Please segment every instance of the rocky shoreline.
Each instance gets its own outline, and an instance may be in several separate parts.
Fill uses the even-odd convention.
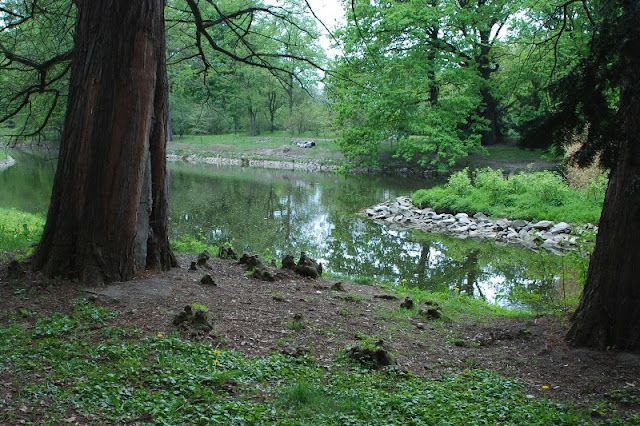
[[[10,156],[8,156],[7,159],[0,161],[0,170],[6,169],[7,168],[15,164],[17,162]]]
[[[197,155],[190,155],[180,156],[173,154],[169,154],[166,161],[175,162],[183,161],[194,164],[228,165],[246,167],[256,167],[272,169],[298,170],[307,171],[324,171],[333,172],[338,170],[339,166],[324,164],[312,161],[293,161],[271,160],[240,158],[232,158],[219,156],[209,157],[205,157]]]
[[[489,219],[482,213],[477,213],[470,217],[467,213],[450,214],[446,213],[439,213],[430,208],[420,209],[413,204],[410,197],[399,197],[394,200],[389,200],[365,210],[365,214],[373,220],[395,228],[419,230],[425,232],[434,232],[456,236],[460,238],[471,238],[483,240],[493,240],[500,244],[509,244],[535,250],[542,248],[556,254],[562,254],[567,251],[579,249],[578,236],[589,231],[597,231],[598,227],[592,224],[570,224],[563,222],[557,223],[547,220],[532,222],[521,220],[498,219],[494,220]]]

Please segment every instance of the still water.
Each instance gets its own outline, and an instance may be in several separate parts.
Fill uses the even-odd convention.
[[[415,232],[393,230],[364,218],[360,213],[365,208],[396,196],[409,194],[416,189],[431,186],[434,182],[375,176],[342,176],[334,174],[207,165],[180,164],[171,164],[171,196],[170,229],[172,240],[187,234],[211,244],[231,243],[239,253],[272,253],[276,259],[289,252],[296,257],[302,251],[323,262],[326,271],[354,278],[365,277],[431,290],[461,292],[483,298],[491,302],[509,306],[534,305],[557,298],[556,284],[561,258],[493,243]],[[11,152],[19,164],[0,172],[0,207],[12,207],[35,213],[46,213],[56,162],[49,156]]]

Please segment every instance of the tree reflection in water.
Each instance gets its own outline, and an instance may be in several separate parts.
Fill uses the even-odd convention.
[[[552,255],[544,256],[532,251],[473,240],[394,229],[374,223],[360,215],[360,211],[389,197],[404,195],[427,184],[423,182],[367,176],[354,176],[212,166],[175,166],[172,191],[171,226],[174,238],[181,234],[204,235],[211,245],[233,240],[236,250],[261,253],[269,247],[278,257],[290,252],[295,256],[304,251],[325,263],[326,270],[354,277],[361,276],[398,283],[404,279],[413,286],[432,291],[456,291],[505,305],[518,305],[525,298],[528,303],[545,302],[555,297],[556,272],[560,267],[560,259]]]

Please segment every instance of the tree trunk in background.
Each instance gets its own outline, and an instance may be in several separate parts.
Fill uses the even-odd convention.
[[[258,134],[257,117],[257,111],[256,111],[250,106],[248,107],[248,111],[250,122],[250,135],[253,136],[257,136]]]
[[[159,267],[166,269],[176,264],[168,243],[168,196],[166,154],[168,108],[168,92],[165,51],[164,0],[76,0],[78,11],[70,90],[57,170],[45,230],[33,257],[33,266],[48,275],[74,277],[88,283],[131,280],[138,269],[145,267]]]
[[[489,55],[491,47],[490,44],[490,30],[482,30],[480,33],[481,46],[480,44],[480,54],[477,60],[479,71],[484,83],[481,92],[483,106],[482,115],[486,122],[488,129],[483,132],[481,143],[484,146],[496,144],[499,138],[498,119],[498,103],[493,94],[491,88],[491,76],[494,71],[491,64]]]
[[[289,116],[289,132],[292,137],[294,134],[294,130],[293,109],[294,105],[293,92],[293,76],[289,74],[289,81],[287,87],[288,104]]]
[[[624,13],[620,22],[627,30],[623,48],[621,91],[619,109],[622,136],[617,167],[612,171],[606,194],[595,249],[591,259],[586,283],[580,305],[572,317],[573,322],[566,338],[574,345],[604,348],[608,347],[640,351],[640,101],[640,82],[637,77],[640,73],[640,0],[628,0],[624,3]]]

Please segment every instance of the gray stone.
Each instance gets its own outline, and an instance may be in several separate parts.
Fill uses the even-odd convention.
[[[509,227],[509,223],[507,220],[503,219],[497,219],[495,223],[496,226],[501,229],[506,229]]]
[[[560,222],[552,227],[549,231],[552,234],[567,233],[571,230],[571,226],[565,222]]]
[[[532,228],[536,229],[545,230],[551,228],[554,224],[554,222],[547,220],[542,220],[532,225]]]
[[[522,228],[528,225],[529,223],[528,221],[524,220],[513,220],[515,221],[511,221],[511,226],[514,228]]]

